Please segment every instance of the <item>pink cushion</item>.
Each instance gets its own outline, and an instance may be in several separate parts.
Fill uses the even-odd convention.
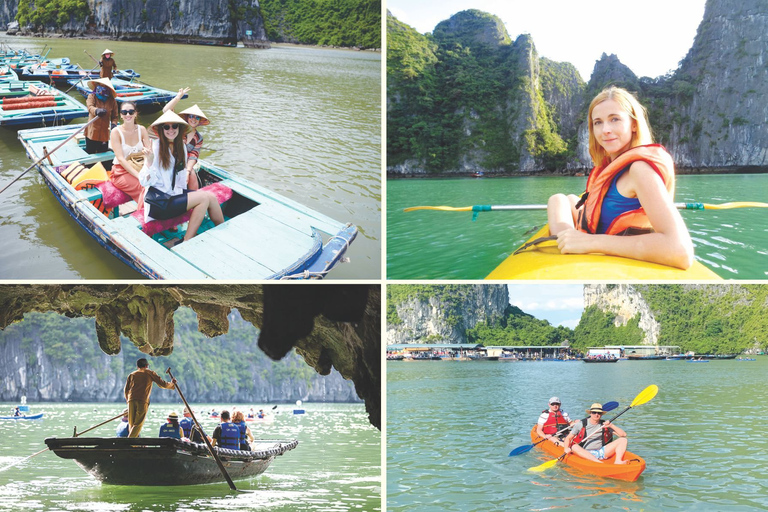
[[[144,223],[144,207],[142,206],[130,215],[140,222],[141,228],[147,235],[151,236],[155,234],[171,228],[189,220],[191,216],[191,210],[189,210],[182,215],[171,219],[163,220],[154,220]],[[202,190],[212,192],[217,198],[220,204],[230,199],[234,192],[227,186],[220,183],[214,183],[199,189]]]
[[[110,181],[105,181],[95,186],[100,190],[106,208],[110,209],[123,204],[131,200],[130,196],[118,188]]]

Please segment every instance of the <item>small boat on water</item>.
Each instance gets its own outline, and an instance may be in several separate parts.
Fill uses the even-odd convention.
[[[141,113],[150,113],[159,111],[171,100],[176,97],[177,92],[161,89],[145,84],[119,78],[112,78],[111,82],[117,93],[116,99],[118,106],[124,102],[129,101],[135,103]],[[91,89],[88,85],[89,80],[83,79],[71,80],[68,83],[73,86],[85,97],[92,93]],[[188,98],[187,93],[181,99]]]
[[[61,458],[72,459],[83,469],[97,479],[107,484],[159,486],[203,484],[226,481],[220,469],[205,445],[168,438],[54,438],[44,439],[48,448]],[[231,479],[242,479],[262,474],[274,459],[297,446],[299,440],[281,441],[265,441],[251,443],[252,451],[244,451],[215,448]]]
[[[615,363],[619,361],[619,357],[607,358],[595,358],[586,357],[581,359],[586,363]]]
[[[29,66],[16,70],[20,80],[29,80],[40,81],[62,87],[68,87],[69,80],[88,80],[101,78],[99,71],[91,70],[86,70],[74,65],[63,65],[59,66],[39,65],[35,65]],[[140,77],[140,74],[131,69],[118,70],[113,77],[128,80]]]
[[[756,361],[756,358],[738,358],[735,360],[740,361]]]
[[[80,102],[50,85],[39,82],[24,82],[16,80],[0,80],[0,126],[26,127],[37,126],[55,126],[64,124],[74,119],[88,116],[88,109]]]
[[[581,458],[574,454],[567,455],[562,459],[561,463],[583,474],[628,481],[636,481],[640,476],[646,467],[645,461],[639,456],[628,451],[624,455],[624,460],[628,461],[627,464],[614,464],[615,455],[607,459],[600,463]],[[558,447],[547,440],[536,445],[541,449],[554,458],[562,456],[564,452],[563,447]],[[537,443],[543,439],[538,436],[536,430],[535,424],[530,432],[532,443]]]
[[[154,279],[321,279],[339,263],[357,234],[356,226],[336,221],[299,203],[232,174],[203,160],[199,161],[198,174],[205,189],[214,193],[222,204],[225,221],[217,227],[207,217],[193,239],[177,245],[173,243],[184,235],[191,211],[170,220],[144,222],[143,209],[110,182],[100,162],[114,159],[113,152],[89,154],[84,151],[84,140],[74,138],[36,166],[46,184],[69,215],[105,249],[142,275]],[[66,127],[20,130],[18,136],[29,157],[37,161],[83,126],[71,125]]]
[[[0,82],[3,82],[11,80],[18,80],[18,77],[13,68],[8,64],[4,64],[0,63]]]
[[[0,416],[0,420],[34,420],[43,418],[44,413],[40,413],[32,415],[9,416]]]
[[[540,280],[561,279],[582,280],[682,280],[715,281],[722,280],[719,276],[696,260],[688,271],[657,264],[627,258],[597,254],[561,254],[557,246],[557,242],[553,240],[540,243],[523,249],[519,248],[517,253],[509,256],[485,278],[488,279],[506,280],[511,279]],[[535,240],[550,235],[546,224],[525,243],[530,243]]]

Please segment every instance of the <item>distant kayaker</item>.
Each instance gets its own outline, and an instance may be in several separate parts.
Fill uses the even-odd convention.
[[[148,409],[153,382],[163,389],[174,389],[176,381],[175,377],[171,382],[166,382],[156,373],[148,368],[149,363],[146,358],[137,359],[137,370],[131,373],[128,377],[124,390],[124,394],[128,405],[129,437],[134,438],[138,437],[144,423]]]
[[[116,63],[113,58],[114,52],[108,49],[106,49],[102,54],[102,58],[99,62],[99,66],[101,67],[100,74],[100,78],[113,78],[113,73],[117,71]]]
[[[16,417],[17,417],[21,416],[21,412],[19,407],[17,405],[14,410],[13,416]]]
[[[215,429],[212,435],[212,445],[234,450],[240,450],[240,429],[234,423],[230,422],[230,415],[229,411],[225,410],[221,412],[221,423]]]
[[[594,403],[587,411],[590,417],[577,421],[574,425],[570,433],[565,440],[565,453],[573,452],[579,457],[596,462],[600,462],[616,454],[615,464],[624,464],[628,463],[623,458],[628,446],[626,431],[614,425],[610,421],[600,419],[605,412],[600,403]],[[613,440],[614,433],[619,438]]]
[[[127,413],[122,416],[121,422],[116,429],[116,433],[117,437],[128,437],[129,431],[128,415]]]
[[[611,86],[601,92],[592,100],[588,111],[589,151],[594,165],[587,182],[587,192],[580,198],[574,195],[558,194],[550,197],[547,208],[550,234],[557,236],[559,251],[564,254],[600,253],[631,258],[686,269],[693,264],[693,244],[684,222],[673,202],[675,186],[675,172],[672,158],[662,146],[653,144],[652,134],[645,109],[632,94],[621,88]]]
[[[539,417],[536,430],[539,436],[548,440],[557,446],[561,446],[570,429],[569,428],[572,422],[567,412],[561,410],[561,402],[559,398],[555,396],[549,399],[549,408],[543,411]]]
[[[178,415],[176,412],[170,412],[168,416],[166,422],[160,428],[158,435],[158,437],[167,437],[176,439],[180,439],[185,436],[181,426],[180,427]]]

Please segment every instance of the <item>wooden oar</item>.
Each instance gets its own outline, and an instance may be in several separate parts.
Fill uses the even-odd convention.
[[[190,414],[195,424],[199,430],[207,447],[217,464],[222,474],[229,485],[231,490],[239,492],[250,492],[237,489],[235,485],[208,438],[205,434],[203,429],[196,418],[192,409],[186,400],[177,382],[174,386]],[[169,367],[166,372],[171,378],[173,381],[174,377],[171,372],[171,368]]]
[[[45,154],[21,173],[1,190],[0,191],[0,195],[6,190],[14,183],[20,179],[23,175],[36,166],[43,160],[47,158],[63,146],[72,139],[78,134],[98,119],[98,115],[94,117],[57,146],[51,151]]]
[[[658,386],[654,385],[650,385],[638,394],[629,406],[609,421],[612,423],[627,411],[632,408],[646,403],[655,397],[658,392]],[[535,472],[542,472],[556,465],[558,461],[563,460],[568,453],[565,453],[557,458],[546,462],[538,466],[529,469],[528,471]],[[603,427],[602,426],[594,431],[581,442],[583,442],[602,431]]]
[[[537,445],[547,440],[543,439],[533,444],[520,446],[512,450],[509,454],[509,456],[516,456],[527,452]],[[619,405],[619,403],[615,401],[607,402],[602,408],[606,411],[610,411],[616,409]],[[569,429],[571,426],[567,426],[556,433],[555,435],[559,434]]]
[[[127,414],[128,410],[127,409],[118,415],[102,422],[83,431],[79,433],[76,432],[76,426],[73,437],[78,437],[85,433],[95,429],[115,420]],[[51,448],[46,448],[27,457],[4,468],[0,472],[8,469],[23,462],[25,462],[36,456],[49,450]]]

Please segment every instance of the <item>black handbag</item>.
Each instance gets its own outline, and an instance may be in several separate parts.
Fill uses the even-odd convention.
[[[171,201],[174,196],[170,194],[161,191],[154,186],[150,186],[147,191],[144,198],[144,202],[162,211],[166,210],[170,207]],[[180,166],[177,164],[173,171],[172,182],[172,191],[175,187],[175,181],[177,172],[183,168],[183,164]]]

